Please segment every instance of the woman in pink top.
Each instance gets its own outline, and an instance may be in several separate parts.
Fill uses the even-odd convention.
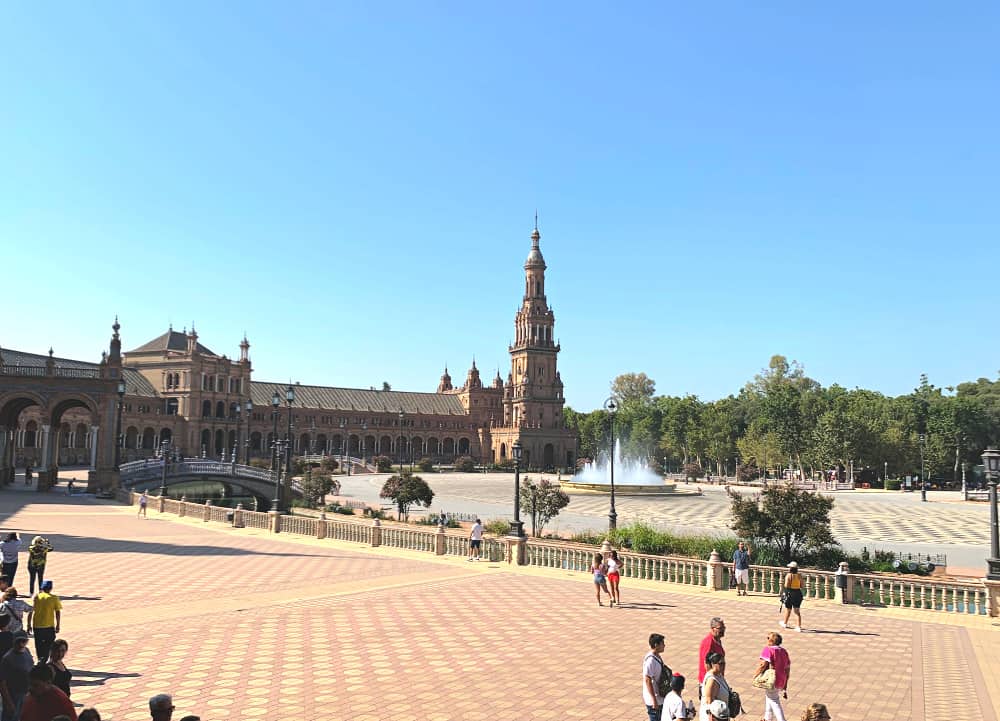
[[[781,646],[782,638],[780,634],[773,632],[767,636],[767,645],[760,654],[760,663],[754,675],[757,676],[769,669],[773,669],[775,673],[775,680],[774,689],[765,689],[765,708],[763,717],[764,721],[786,721],[780,700],[783,696],[787,701],[787,686],[790,673],[790,659],[786,650]]]

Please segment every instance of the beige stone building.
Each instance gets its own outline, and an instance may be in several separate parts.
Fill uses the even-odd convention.
[[[519,440],[523,449],[522,465],[529,468],[573,468],[577,438],[563,423],[564,390],[556,363],[560,347],[554,340],[554,316],[545,296],[545,265],[537,227],[531,235],[531,248],[526,261],[523,301],[515,319],[515,339],[509,350],[512,365],[505,381],[499,375],[484,385],[474,361],[460,386],[454,385],[446,368],[435,392],[357,389],[294,384],[294,402],[287,403],[288,384],[253,380],[249,341],[244,336],[234,359],[203,346],[194,327],[180,331],[169,328],[164,334],[123,354],[122,373],[126,383],[121,422],[122,462],[152,455],[165,443],[183,455],[231,459],[235,448],[239,458],[270,458],[273,439],[287,437],[291,419],[291,441],[295,454],[344,454],[368,460],[383,454],[397,463],[427,457],[444,464],[468,455],[478,463],[509,463],[513,443]],[[84,464],[91,455],[87,416],[82,410],[69,410],[54,433],[60,464]],[[37,457],[40,445],[38,407],[24,409],[12,436],[18,466]],[[43,365],[48,357],[4,349],[0,351],[3,364]],[[55,358],[62,367],[98,368],[98,364]]]

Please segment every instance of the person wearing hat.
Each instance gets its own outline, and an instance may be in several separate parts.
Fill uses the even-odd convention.
[[[3,703],[2,721],[16,721],[20,718],[22,706],[29,687],[29,674],[34,665],[34,661],[28,648],[28,637],[26,633],[21,632],[14,635],[12,649],[6,653],[0,661],[0,693]]]
[[[800,610],[803,598],[802,587],[802,578],[799,571],[797,562],[793,561],[787,565],[788,570],[783,583],[783,592],[784,618],[779,622],[781,627],[787,628],[791,613],[795,611],[796,621],[795,631],[802,632],[801,614]]]
[[[50,580],[46,580],[42,583],[40,592],[35,596],[32,610],[27,613],[26,629],[30,634],[34,625],[35,648],[37,656],[42,662],[48,658],[50,649],[60,629],[61,619],[61,602],[58,596],[51,593],[54,583]]]
[[[731,717],[728,705],[725,701],[719,700],[715,700],[707,707],[707,717],[708,721],[728,721]]]

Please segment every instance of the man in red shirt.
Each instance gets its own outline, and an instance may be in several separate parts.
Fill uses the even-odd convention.
[[[77,721],[77,715],[71,701],[61,690],[52,684],[53,676],[51,668],[46,664],[33,667],[29,673],[29,691],[22,706],[21,721],[50,721],[54,716],[65,715],[73,721]]]
[[[705,658],[710,653],[717,653],[725,657],[725,651],[722,645],[721,641],[725,634],[725,625],[723,620],[719,617],[713,617],[710,623],[710,632],[701,642],[699,652],[698,664],[699,672],[698,674],[699,684],[703,682],[706,672]]]

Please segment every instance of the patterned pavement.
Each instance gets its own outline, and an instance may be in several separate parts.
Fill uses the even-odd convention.
[[[0,495],[3,530],[46,534],[55,546],[47,570],[64,602],[64,636],[70,643],[68,662],[74,673],[74,699],[97,708],[112,721],[148,719],[144,700],[161,691],[175,694],[175,719],[192,712],[205,719],[329,720],[422,719],[644,719],[640,696],[640,664],[650,631],[667,634],[667,663],[690,678],[695,676],[697,646],[713,614],[727,618],[728,676],[748,704],[749,719],[761,718],[762,697],[748,682],[767,632],[776,627],[775,600],[624,581],[624,609],[598,608],[589,579],[582,574],[484,564],[338,542],[279,537],[151,513],[147,521],[115,503],[5,490]],[[998,687],[1000,626],[985,619],[952,619],[921,611],[866,610],[816,602],[803,609],[808,632],[784,634],[794,666],[787,710],[791,720],[813,701],[827,702],[836,721],[948,718],[952,721],[998,721],[989,691]]]

